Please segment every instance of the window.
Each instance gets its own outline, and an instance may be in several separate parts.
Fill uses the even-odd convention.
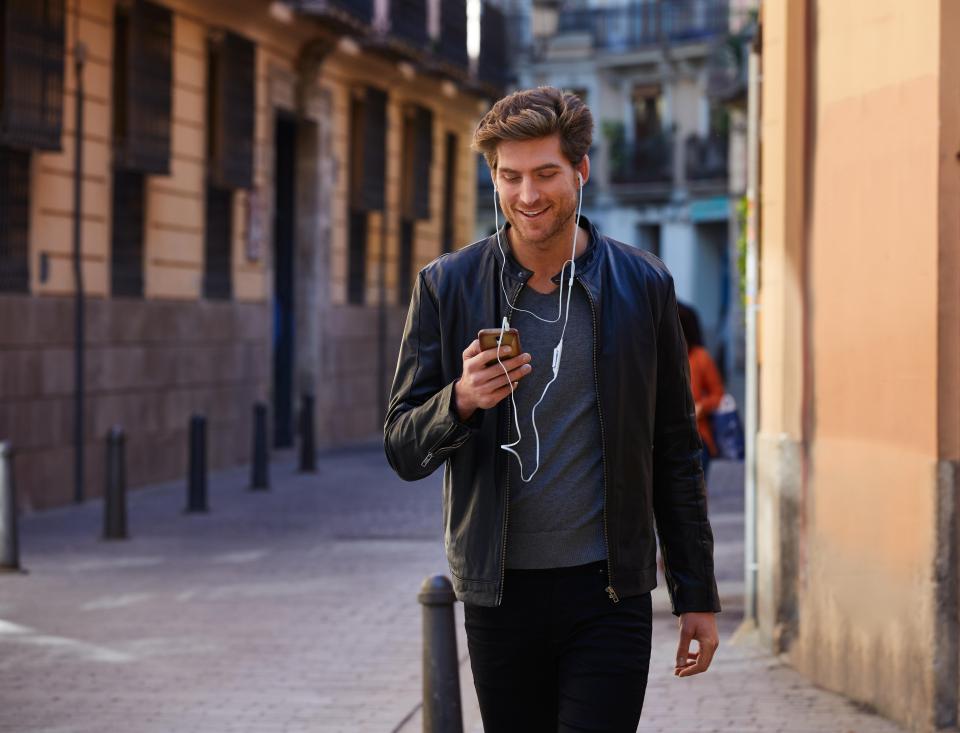
[[[661,228],[659,224],[639,224],[638,229],[639,247],[659,257],[661,252]]]
[[[30,169],[30,152],[0,146],[0,239],[0,292],[29,292],[28,252]]]
[[[347,295],[349,304],[363,304],[365,300],[368,221],[368,211],[384,210],[385,194],[386,114],[387,95],[383,91],[370,87],[355,93],[351,101],[350,138],[350,194],[349,209]]]
[[[115,169],[113,177],[111,250],[111,291],[114,296],[143,297],[143,256],[145,195],[145,176],[138,172]]]
[[[632,91],[632,100],[634,123],[634,140],[639,141],[659,135],[663,128],[663,102],[662,91],[659,85],[635,85]]]
[[[29,149],[59,150],[62,123],[64,56],[64,0],[6,0],[0,4],[0,144]]]
[[[398,265],[398,301],[402,304],[409,300],[411,291],[413,272],[415,221],[419,219],[430,219],[430,178],[432,163],[433,135],[433,115],[431,110],[418,106],[409,106],[404,110],[400,201],[400,249]]]
[[[232,32],[222,32],[211,39],[208,45],[207,133],[208,171],[211,182],[222,188],[251,188],[253,183],[253,161],[255,105],[255,45],[250,41]]]
[[[203,290],[204,297],[210,299],[230,299],[232,295],[231,270],[233,191],[208,183],[206,191],[205,248]]]
[[[113,77],[114,106],[113,113],[114,165],[119,168],[153,174],[167,174],[169,170],[171,132],[172,46],[172,14],[168,9],[144,0],[137,0],[130,7],[118,6],[115,15],[115,31]]]
[[[443,252],[453,252],[454,240],[454,212],[456,197],[458,142],[457,134],[447,133],[445,143],[445,163],[444,174],[442,240]]]
[[[253,183],[254,122],[255,112],[255,45],[247,39],[228,31],[221,31],[209,38],[207,60],[207,170],[203,294],[209,299],[230,299],[232,295],[233,189],[251,188]]]
[[[143,297],[144,242],[146,174],[168,174],[170,157],[172,75],[172,14],[168,9],[145,0],[134,0],[133,4],[118,5],[115,12],[113,74],[113,176],[111,244],[111,291],[114,296]]]

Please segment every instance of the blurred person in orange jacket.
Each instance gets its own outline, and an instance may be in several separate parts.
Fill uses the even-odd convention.
[[[677,303],[682,328],[687,346],[690,370],[691,388],[695,405],[698,431],[703,443],[702,462],[705,480],[711,456],[716,456],[717,451],[710,423],[710,415],[718,408],[725,391],[722,379],[712,358],[703,344],[699,319],[695,309],[682,303]]]

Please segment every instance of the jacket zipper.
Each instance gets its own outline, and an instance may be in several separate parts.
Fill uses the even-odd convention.
[[[593,361],[595,384],[596,402],[600,421],[601,439],[601,453],[603,480],[603,521],[608,577],[609,584],[605,590],[612,601],[617,604],[620,600],[613,586],[612,564],[610,558],[610,549],[607,519],[607,477],[606,454],[603,417],[599,389],[599,376],[597,364],[597,321],[595,305],[593,297],[589,290],[579,277],[575,277],[576,281],[583,287],[590,304],[593,324]]]
[[[447,448],[441,449],[438,448],[449,436],[455,429],[456,425],[449,427],[449,428],[427,453],[424,460],[421,463],[421,467],[426,468],[435,455],[440,453]],[[447,447],[450,449],[456,448],[460,444],[455,444]]]
[[[505,485],[505,505],[502,534],[500,578],[500,587],[496,602],[497,607],[501,605],[504,590],[505,578],[505,565],[508,521],[509,516],[510,482],[510,462],[509,457],[506,462]],[[508,320],[512,317],[516,302],[525,283],[521,282],[514,293],[512,301],[508,305]],[[506,407],[507,418],[506,423],[506,442],[510,442],[510,420],[512,403],[508,403]]]

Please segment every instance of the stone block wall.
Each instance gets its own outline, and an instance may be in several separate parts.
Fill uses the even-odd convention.
[[[84,414],[85,490],[87,498],[103,495],[106,436],[112,424],[125,427],[128,487],[175,479],[186,475],[188,423],[192,413],[207,415],[208,466],[213,469],[249,460],[253,403],[269,398],[269,315],[266,303],[92,299],[86,303],[85,404]],[[0,296],[0,440],[9,440],[15,451],[14,474],[21,507],[27,510],[61,505],[73,500],[74,352],[74,301],[68,297]]]

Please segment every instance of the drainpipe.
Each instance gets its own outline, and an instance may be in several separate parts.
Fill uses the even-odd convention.
[[[760,35],[762,31],[758,29],[757,41],[751,45],[748,65],[747,184],[746,294],[745,466],[745,619],[757,623],[757,479],[756,446],[759,394],[757,348],[758,279],[759,205],[760,159],[759,125],[760,109]]]
[[[83,113],[84,95],[83,73],[87,46],[79,40],[79,0],[74,9],[74,56],[76,87],[74,144],[75,148],[73,214],[73,266],[75,285],[75,363],[74,420],[74,499],[78,504],[84,501],[84,355],[85,344],[84,329],[84,289],[82,267],[82,194],[84,117]]]

